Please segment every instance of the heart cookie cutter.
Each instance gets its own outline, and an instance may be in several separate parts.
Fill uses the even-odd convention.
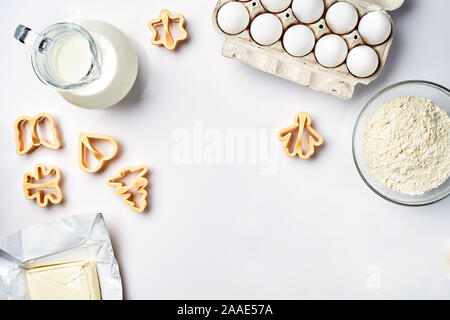
[[[48,170],[43,164],[39,164],[34,167],[34,172],[28,172],[24,175],[23,180],[23,187],[24,193],[26,198],[30,200],[36,199],[36,203],[42,208],[47,206],[49,202],[53,204],[59,204],[62,200],[63,197],[61,189],[59,185],[61,178],[61,172],[59,168],[55,166],[51,167]],[[38,182],[38,181],[52,175],[55,176],[54,180]],[[44,191],[49,189],[54,189],[54,192],[50,193],[47,193]]]
[[[86,133],[80,133],[79,138],[79,165],[82,170],[88,173],[94,173],[100,171],[103,167],[105,163],[115,157],[118,151],[118,145],[115,139],[110,136],[106,135]],[[97,150],[91,143],[95,140],[100,140],[107,141],[111,143],[113,148],[112,153],[106,156]],[[89,167],[87,163],[87,151],[91,152],[93,156],[97,159],[98,163],[95,167]]]
[[[123,202],[129,206],[133,210],[139,213],[141,213],[146,209],[147,205],[147,193],[146,188],[148,185],[148,180],[145,176],[147,175],[148,171],[148,167],[145,165],[141,165],[136,167],[128,167],[121,169],[114,177],[107,179],[107,184],[110,186],[115,187],[115,194],[119,196],[123,197]],[[126,177],[131,174],[136,174],[136,180],[131,184],[127,184],[122,180]],[[137,194],[141,195],[140,199],[135,199],[133,192]]]
[[[174,15],[166,9],[162,9],[158,17],[159,18],[154,19],[149,22],[148,26],[152,33],[152,37],[151,42],[154,45],[162,45],[170,50],[174,50],[177,46],[178,42],[182,41],[187,39],[188,34],[185,28],[185,20],[184,16],[180,14]],[[170,30],[170,26],[172,22],[177,22],[178,28],[180,35],[176,38],[174,38]],[[157,29],[157,26],[163,26],[165,38],[161,38]]]
[[[323,137],[315,130],[311,126],[312,120],[310,116],[307,112],[301,112],[296,115],[294,124],[284,129],[279,132],[279,140],[283,141],[282,149],[288,157],[294,157],[298,155],[300,159],[306,160],[310,158],[315,152],[315,147],[320,147],[323,143]],[[309,149],[305,155],[303,152],[303,137],[304,131],[308,131],[309,135],[308,139]],[[295,142],[293,140],[296,133],[297,138]],[[290,146],[293,145],[292,151],[290,151]]]
[[[50,149],[55,150],[59,149],[61,147],[61,143],[59,139],[58,133],[55,122],[51,115],[47,113],[41,113],[34,117],[23,116],[18,118],[15,122],[14,127],[15,131],[16,153],[21,156],[30,152],[42,145],[43,146]],[[46,121],[48,119],[50,126],[51,131],[53,138],[53,143],[45,139],[40,139],[38,129],[38,124]],[[31,137],[31,142],[27,145],[25,145],[24,136],[24,124],[29,122]]]

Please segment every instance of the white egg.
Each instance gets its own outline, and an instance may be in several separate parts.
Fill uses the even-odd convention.
[[[292,1],[293,0],[261,0],[261,4],[263,5],[265,9],[271,12],[278,13],[286,10],[290,5]]]
[[[366,44],[373,45],[378,45],[386,41],[389,37],[391,33],[391,24],[389,18],[384,14],[380,12],[376,11],[372,11],[363,16],[360,21],[358,28],[358,32],[359,32],[363,40]]]
[[[324,10],[324,4],[323,0],[293,0],[292,5],[292,9],[295,16],[298,20],[302,22],[307,24],[315,22],[321,18],[323,14]]]
[[[314,34],[310,28],[304,25],[295,25],[287,29],[283,37],[283,45],[285,49],[290,55],[299,57],[304,56],[311,52],[313,50],[315,43],[315,38]]]
[[[379,58],[377,54],[374,49],[365,45],[361,45],[354,48],[348,53],[347,62],[347,66],[349,71],[354,75],[358,77],[368,77],[372,75],[378,68],[379,62]]]
[[[250,28],[250,32],[252,37],[254,41],[261,45],[271,45],[280,39],[282,34],[283,30],[282,24],[280,20],[276,15],[269,13],[263,13],[254,18],[251,24]]]
[[[348,52],[348,48],[345,40],[341,37],[335,34],[327,34],[319,39],[316,44],[315,49],[315,55],[317,60],[321,65],[326,67],[331,68],[338,66],[344,62],[346,58]]]
[[[217,17],[217,22],[221,30],[229,34],[237,34],[242,32],[248,27],[250,19],[249,13],[245,6],[241,3],[237,2],[228,2],[221,7],[218,12]]]
[[[332,32],[339,34],[345,34],[351,32],[356,26],[358,22],[358,12],[354,6],[347,2],[337,2],[330,7],[327,11],[325,19],[328,26]]]

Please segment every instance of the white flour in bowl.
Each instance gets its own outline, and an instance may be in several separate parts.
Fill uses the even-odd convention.
[[[411,195],[419,195],[439,186],[450,176],[450,118],[444,111],[434,105],[432,101],[413,97],[397,97],[381,106],[370,119],[367,123],[364,131],[362,149],[363,156],[368,167],[376,179],[395,191]]]

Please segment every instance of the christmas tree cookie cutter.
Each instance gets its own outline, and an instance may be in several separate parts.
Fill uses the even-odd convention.
[[[58,204],[63,200],[63,195],[60,186],[61,176],[61,172],[59,168],[55,166],[53,166],[47,169],[44,164],[39,164],[34,167],[34,172],[26,172],[23,178],[23,188],[26,199],[32,200],[35,199],[38,206],[44,208],[50,203],[54,204]],[[54,179],[46,181],[43,179],[54,175]],[[47,194],[46,190],[55,190]]]
[[[315,130],[311,126],[312,121],[310,115],[306,112],[299,112],[295,118],[295,123],[287,128],[283,129],[279,132],[279,140],[283,141],[282,148],[286,155],[291,158],[298,155],[300,159],[306,160],[310,158],[315,152],[315,148],[321,146],[323,143],[323,137]],[[303,151],[303,135],[306,130],[309,134],[308,140],[309,148],[305,155]],[[296,140],[294,142],[295,136]]]
[[[88,173],[94,173],[100,171],[104,166],[106,162],[114,158],[118,151],[118,145],[115,139],[107,135],[87,133],[80,133],[79,138],[79,150],[78,155],[79,165],[82,170]],[[95,140],[99,140],[108,141],[112,146],[112,150],[109,155],[105,155],[98,151],[91,143]],[[87,162],[87,152],[89,151],[95,157],[98,162],[96,166],[90,168]]]
[[[147,205],[147,193],[146,188],[148,185],[148,180],[146,176],[148,172],[148,167],[145,165],[141,165],[136,167],[128,167],[121,169],[114,177],[107,179],[107,184],[110,186],[115,187],[115,194],[123,198],[123,202],[129,206],[133,210],[139,213],[141,213],[146,209]],[[127,184],[122,180],[131,174],[136,174],[136,178],[134,182],[130,184]],[[141,196],[139,199],[134,198],[136,194]]]
[[[188,34],[185,28],[185,20],[184,16],[180,14],[174,15],[166,9],[162,9],[158,17],[159,18],[154,19],[149,22],[148,26],[152,33],[151,41],[153,45],[162,45],[166,48],[170,50],[174,50],[177,46],[178,42],[182,41],[187,39]],[[170,26],[172,23],[176,23],[178,27],[179,35],[175,39],[170,30]],[[164,31],[164,37],[161,37],[157,28],[157,27],[162,26]]]
[[[34,117],[22,116],[18,118],[15,122],[14,127],[15,131],[16,151],[17,154],[22,156],[23,155],[33,151],[41,145],[52,150],[56,150],[60,148],[61,144],[55,122],[51,115],[47,113],[41,113]],[[39,123],[45,123],[43,122],[48,121],[50,125],[50,130],[52,137],[53,142],[43,138],[39,137],[38,127]],[[24,125],[28,123],[29,124],[31,137],[31,142],[28,144],[26,144],[25,139]]]

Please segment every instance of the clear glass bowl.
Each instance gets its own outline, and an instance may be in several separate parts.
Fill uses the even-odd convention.
[[[450,194],[450,178],[437,188],[431,190],[421,195],[413,196],[401,193],[388,188],[374,177],[365,163],[362,153],[362,140],[365,127],[367,122],[377,110],[380,107],[385,103],[399,96],[414,96],[420,98],[426,98],[432,100],[435,105],[442,109],[448,114],[450,113],[450,90],[437,84],[425,81],[419,81],[414,80],[400,82],[387,87],[370,99],[361,112],[356,122],[353,134],[353,156],[356,167],[362,179],[376,194],[389,201],[403,205],[416,206],[431,204],[440,200],[446,197]]]

